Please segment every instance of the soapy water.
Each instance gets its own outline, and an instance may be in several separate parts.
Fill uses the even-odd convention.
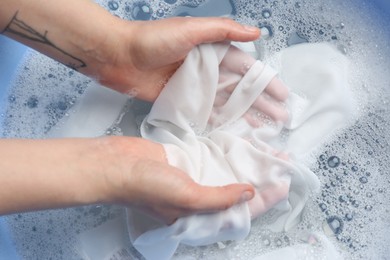
[[[300,224],[289,232],[275,233],[267,228],[267,215],[254,221],[250,235],[243,241],[230,241],[204,247],[180,246],[174,259],[249,259],[280,248],[301,244],[321,245],[317,233],[325,234],[347,259],[388,259],[390,254],[389,224],[390,220],[389,186],[390,132],[386,129],[390,121],[390,83],[389,63],[390,51],[387,45],[390,35],[387,25],[389,21],[368,3],[349,0],[343,1],[288,1],[226,0],[220,1],[192,0],[162,0],[140,1],[111,0],[98,2],[115,15],[131,20],[150,20],[179,15],[204,16],[229,16],[243,23],[265,28],[269,31],[268,37],[254,43],[260,55],[266,62],[272,54],[292,45],[304,42],[330,42],[350,59],[351,86],[359,115],[349,128],[336,134],[307,158],[307,163],[320,179],[322,186],[319,194],[314,194],[308,204]],[[43,137],[60,119],[72,113],[72,107],[88,86],[94,84],[91,80],[31,50],[25,58],[8,96],[8,110],[2,117],[4,122],[0,128],[4,137],[16,137],[35,138]],[[80,236],[124,215],[124,209],[116,206],[88,206],[76,208],[18,214],[6,217],[18,251],[24,259],[78,259],[87,257],[84,249],[80,247]],[[143,102],[133,101],[135,112],[140,115],[147,113],[149,106]],[[122,259],[142,258],[130,246],[124,249],[130,257],[123,254]],[[106,130],[107,135],[122,135],[121,123]],[[307,258],[323,258],[320,250]]]

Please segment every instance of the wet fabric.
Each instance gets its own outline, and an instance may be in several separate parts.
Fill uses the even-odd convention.
[[[347,87],[347,62],[345,57],[328,44],[303,44],[291,47],[276,55],[272,61],[275,70],[257,60],[243,75],[225,68],[226,64],[241,63],[236,57],[227,55],[231,49],[229,44],[204,44],[192,50],[185,61],[168,82],[141,125],[140,132],[143,137],[163,144],[170,164],[181,169],[197,182],[203,185],[218,186],[240,182],[251,183],[256,189],[255,199],[218,213],[196,215],[179,219],[170,226],[163,225],[141,213],[128,209],[129,233],[135,248],[148,259],[167,259],[171,257],[180,243],[196,246],[209,244],[219,241],[244,239],[249,233],[251,220],[265,213],[272,219],[269,228],[275,231],[286,230],[299,223],[301,214],[310,193],[316,191],[319,186],[317,178],[299,159],[323,143],[325,137],[345,124],[351,112],[350,94]],[[106,129],[116,121],[127,100],[123,96],[106,89],[97,87],[89,89],[68,120],[52,131],[51,136],[61,137],[70,136],[86,137],[103,135]],[[245,116],[270,82],[277,75],[276,71],[291,91],[284,105],[290,116],[289,121],[278,121],[259,113],[260,124],[256,126],[251,125]],[[214,106],[220,90],[233,87],[223,106]],[[126,126],[129,133],[137,133],[135,118],[130,116],[134,120]]]
[[[146,218],[129,214],[131,227],[145,226],[145,230],[138,230],[133,233],[134,246],[146,257],[152,259],[169,258],[174,252],[179,243],[196,246],[209,244],[219,241],[243,239],[247,236],[250,229],[250,219],[270,210],[273,218],[270,228],[279,231],[290,228],[299,222],[301,213],[309,194],[318,188],[317,177],[307,168],[294,159],[308,152],[323,141],[325,136],[345,122],[349,113],[345,58],[326,44],[296,46],[285,51],[278,57],[280,76],[290,88],[291,92],[286,104],[291,116],[288,123],[274,122],[268,117],[259,128],[251,126],[243,116],[249,109],[277,72],[257,60],[243,77],[233,73],[222,75],[225,80],[221,81],[221,74],[226,73],[221,64],[229,49],[227,45],[214,44],[201,46],[191,52],[185,62],[170,80],[156,101],[141,127],[141,135],[145,138],[163,143],[167,154],[169,163],[181,169],[202,185],[216,186],[239,182],[252,183],[256,189],[256,196],[253,201],[213,214],[203,214],[182,218],[169,227],[156,228],[145,224]],[[218,111],[217,119],[212,118],[214,101],[219,90],[225,86],[226,80],[237,85],[225,104]],[[240,62],[240,60],[229,60],[224,63],[232,62]]]

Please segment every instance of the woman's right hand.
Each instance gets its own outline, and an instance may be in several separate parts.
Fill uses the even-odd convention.
[[[196,183],[185,173],[178,169],[168,165],[163,146],[144,139],[124,137],[104,137],[101,142],[106,142],[105,146],[107,154],[105,162],[105,176],[109,183],[113,184],[111,190],[110,202],[135,207],[168,224],[174,222],[177,218],[198,213],[214,212],[226,209],[236,204],[247,201],[253,198],[254,194],[254,190],[252,186],[248,184],[234,184],[218,187],[214,187],[202,186]]]

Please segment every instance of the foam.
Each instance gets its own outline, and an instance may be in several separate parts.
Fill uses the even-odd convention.
[[[369,6],[352,0],[338,1],[326,1],[325,5],[316,1],[266,1],[249,0],[245,1],[223,1],[232,7],[232,17],[244,23],[267,28],[270,32],[268,38],[256,42],[257,50],[261,50],[260,56],[266,60],[274,53],[294,43],[327,41],[335,44],[353,63],[351,85],[358,101],[358,119],[350,129],[336,135],[306,160],[321,180],[322,192],[310,201],[301,224],[288,233],[274,233],[264,227],[269,215],[255,221],[249,237],[244,242],[225,242],[206,247],[196,248],[181,246],[174,259],[249,259],[280,248],[307,243],[313,243],[313,235],[317,232],[326,233],[347,259],[384,259],[390,255],[388,229],[390,210],[388,190],[390,183],[388,162],[390,158],[390,133],[387,128],[390,121],[389,104],[390,90],[388,69],[390,65],[388,59],[390,51],[389,42],[388,20],[381,16],[382,20],[376,18],[378,13]],[[30,52],[20,68],[20,72],[9,94],[9,108],[5,115],[4,136],[37,138],[42,136],[62,117],[71,112],[73,105],[86,88],[92,84],[90,80],[34,52]],[[123,209],[116,207],[90,207],[14,215],[7,217],[18,249],[23,258],[79,259],[80,255],[77,249],[77,235],[123,214]],[[174,9],[187,1],[147,0],[152,19],[174,15]],[[118,0],[110,10],[113,14],[129,19],[134,19],[133,3],[142,3],[147,1],[130,1]],[[192,7],[203,4],[208,1],[192,1]],[[333,159],[328,160],[337,156],[341,163],[336,167]],[[121,133],[119,124],[110,132]],[[147,105],[139,110],[139,114],[147,113]],[[108,1],[100,1],[101,5],[109,9]]]

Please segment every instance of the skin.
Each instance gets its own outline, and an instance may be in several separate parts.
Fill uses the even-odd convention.
[[[207,187],[196,184],[183,172],[168,165],[161,145],[142,139],[126,137],[101,137],[103,138],[50,140],[0,140],[0,177],[2,185],[0,192],[0,214],[101,203],[120,204],[141,209],[169,224],[179,217],[202,212],[212,212],[228,208],[235,204],[250,200],[254,195],[254,188],[247,184],[237,184],[220,187]],[[158,21],[140,22],[125,21],[113,16],[90,0],[0,0],[0,32],[6,36],[23,43],[98,81],[106,86],[123,93],[137,93],[137,98],[153,101],[159,94],[165,83],[178,67],[191,49],[199,43],[231,40],[236,41],[251,41],[257,39],[260,33],[258,29],[244,26],[224,18],[175,18]]]

